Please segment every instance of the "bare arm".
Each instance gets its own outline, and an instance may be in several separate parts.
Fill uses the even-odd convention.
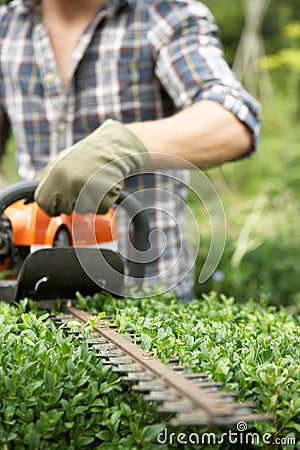
[[[215,101],[204,100],[196,103],[171,117],[155,121],[133,123],[125,126],[139,138],[151,154],[151,160],[152,168],[167,168],[176,165],[176,159],[168,158],[168,154],[179,157],[201,168],[209,168],[239,157],[251,151],[253,137],[251,131],[229,111]]]

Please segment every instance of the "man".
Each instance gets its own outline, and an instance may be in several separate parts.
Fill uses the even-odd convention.
[[[243,88],[224,61],[217,34],[218,30],[210,12],[202,3],[191,0],[140,1],[68,0],[17,0],[0,9],[1,101],[3,110],[9,119],[16,139],[19,173],[23,179],[33,179],[49,161],[55,161],[36,192],[36,200],[48,214],[70,213],[82,188],[94,173],[98,172],[97,185],[103,197],[97,212],[105,212],[115,200],[123,185],[122,178],[126,178],[126,190],[145,190],[144,207],[153,209],[150,228],[164,231],[168,243],[164,252],[159,257],[160,235],[152,244],[158,248],[155,260],[148,264],[148,284],[167,283],[169,287],[174,287],[179,297],[187,297],[192,289],[192,277],[188,270],[190,258],[189,251],[177,261],[179,247],[186,244],[186,235],[181,238],[182,226],[178,227],[172,217],[182,222],[184,214],[178,201],[169,199],[167,218],[163,213],[166,203],[162,190],[172,192],[177,199],[185,199],[185,186],[178,181],[188,182],[187,171],[183,170],[187,162],[201,168],[207,168],[248,155],[255,149],[259,131],[259,105]],[[161,168],[170,168],[170,178],[155,172]],[[87,199],[86,205],[81,211],[94,209]],[[130,175],[149,172],[139,176]]]

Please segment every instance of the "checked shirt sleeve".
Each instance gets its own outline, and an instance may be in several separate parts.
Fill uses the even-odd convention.
[[[218,35],[218,28],[210,11],[201,2],[185,1],[170,1],[154,1],[150,8],[150,26],[148,34],[148,38],[152,46],[156,63],[155,70],[158,78],[178,109],[182,109],[200,100],[212,100],[220,103],[234,114],[252,130],[254,136],[253,151],[257,145],[260,131],[260,105],[243,87],[224,59],[222,48]]]

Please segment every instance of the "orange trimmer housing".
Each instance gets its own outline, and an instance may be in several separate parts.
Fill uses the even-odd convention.
[[[93,295],[102,290],[121,296],[125,293],[127,273],[135,281],[135,289],[141,289],[145,275],[146,262],[139,257],[150,249],[149,236],[149,221],[147,212],[139,202],[127,192],[121,190],[113,208],[106,215],[90,214],[81,215],[74,213],[67,215],[63,214],[53,218],[46,215],[34,201],[34,194],[39,181],[18,182],[0,191],[0,271],[0,299],[11,303],[26,297],[47,304],[47,308],[51,308],[58,298],[65,302],[76,298],[78,291],[83,295]],[[126,212],[130,225],[129,241],[131,245],[131,253],[125,257],[118,251],[117,238],[117,216],[115,206],[120,207]]]
[[[20,248],[27,249],[29,253],[38,249],[57,246],[86,246],[84,247],[107,245],[113,242],[117,237],[117,227],[114,218],[114,211],[112,207],[107,214],[101,215],[97,215],[90,213],[83,215],[76,214],[75,212],[70,215],[62,214],[56,217],[50,217],[43,212],[36,202],[27,203],[25,200],[18,200],[6,208],[3,213],[10,222],[12,244],[15,249]],[[0,271],[5,271],[12,268],[12,259],[9,255],[3,259],[0,265]],[[73,233],[72,226],[74,219],[76,220],[76,234]],[[63,242],[59,237],[63,235]]]

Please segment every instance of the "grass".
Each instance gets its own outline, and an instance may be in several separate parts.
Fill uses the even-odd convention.
[[[11,184],[16,182],[20,180],[17,169],[16,165],[15,150],[15,143],[13,138],[10,138],[5,155],[4,155],[2,163],[1,162],[3,174],[8,184]]]

